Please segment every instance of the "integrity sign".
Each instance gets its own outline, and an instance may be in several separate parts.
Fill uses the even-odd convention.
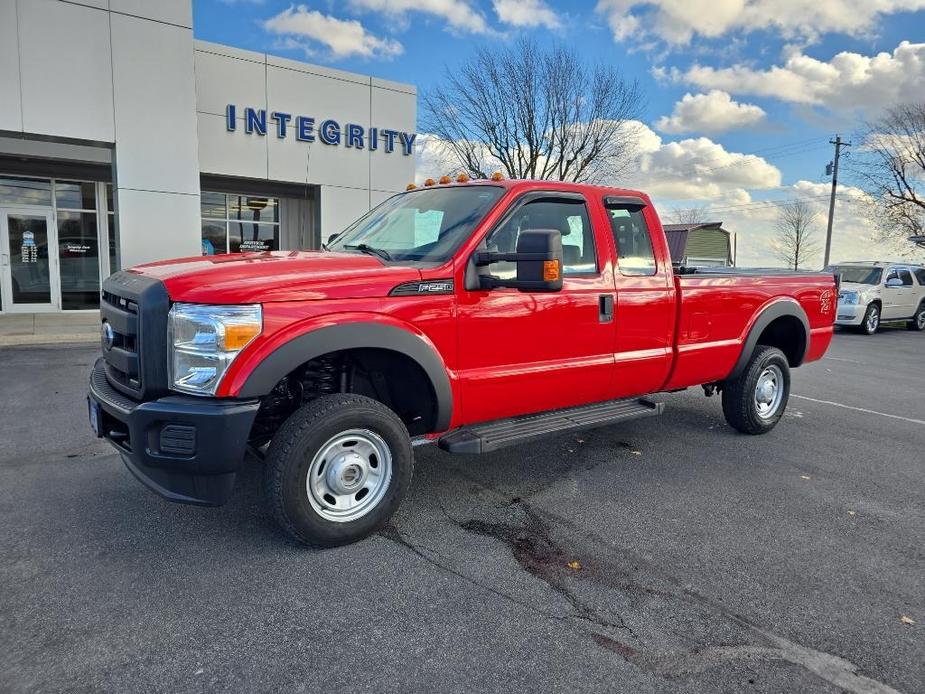
[[[397,146],[405,157],[412,154],[416,134],[390,129],[371,127],[367,129],[360,125],[351,123],[342,125],[336,120],[326,119],[316,124],[315,118],[302,115],[294,115],[289,113],[244,107],[242,111],[244,124],[244,132],[250,135],[266,136],[269,128],[280,139],[285,139],[291,135],[296,140],[309,143],[318,140],[326,145],[347,147],[375,151],[381,149],[386,153],[393,153]],[[239,127],[237,105],[228,104],[225,111],[227,131],[234,132]]]

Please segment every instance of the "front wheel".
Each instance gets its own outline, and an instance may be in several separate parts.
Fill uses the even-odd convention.
[[[784,413],[789,398],[790,388],[790,375],[789,364],[786,357],[781,350],[768,346],[758,346],[742,373],[724,384],[722,396],[723,412],[728,423],[740,432],[753,435],[765,433],[773,429]]]
[[[862,332],[868,335],[874,335],[878,330],[880,323],[880,310],[878,304],[870,304],[867,308],[862,322],[860,326],[861,332]]]
[[[925,330],[925,301],[918,308],[913,318],[908,322],[907,326],[909,330],[921,331]]]
[[[270,509],[281,527],[295,539],[310,546],[328,547],[352,543],[364,538],[383,526],[397,509],[410,484],[413,468],[413,459],[409,435],[402,421],[386,405],[367,397],[350,394],[337,394],[319,397],[300,408],[284,423],[271,442],[266,459],[265,492]]]

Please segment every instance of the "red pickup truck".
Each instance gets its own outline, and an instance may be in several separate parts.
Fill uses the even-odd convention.
[[[317,251],[250,253],[191,258],[148,264],[112,275],[104,282],[101,309],[103,354],[91,372],[88,403],[94,432],[112,442],[138,480],[172,501],[218,506],[228,499],[247,450],[264,461],[267,502],[285,531],[315,547],[349,543],[376,531],[394,513],[411,481],[414,445],[432,442],[449,453],[478,454],[541,437],[659,414],[663,407],[640,396],[701,385],[708,395],[721,390],[724,415],[731,426],[748,434],[766,433],[777,424],[788,402],[791,368],[822,357],[832,338],[837,288],[833,274],[674,268],[658,215],[645,193],[547,181],[475,181],[426,186],[391,197]]]

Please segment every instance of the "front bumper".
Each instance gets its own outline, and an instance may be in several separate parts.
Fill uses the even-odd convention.
[[[858,304],[846,304],[840,303],[837,305],[835,325],[856,326],[862,323],[866,310],[866,305]]]
[[[201,505],[222,505],[230,498],[236,475],[242,463],[250,431],[259,406],[258,400],[230,400],[189,396],[169,396],[146,402],[132,400],[112,387],[106,378],[103,359],[98,359],[90,375],[88,403],[97,420],[98,435],[109,440],[120,453],[127,467],[147,487],[170,501]]]

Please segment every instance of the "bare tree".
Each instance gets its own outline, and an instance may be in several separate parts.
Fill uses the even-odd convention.
[[[584,64],[575,52],[562,46],[543,51],[532,41],[523,38],[511,47],[480,48],[459,69],[445,72],[445,83],[424,95],[422,126],[438,138],[450,163],[476,177],[486,177],[492,169],[501,169],[508,177],[593,182],[618,176],[631,161],[637,132],[626,123],[640,115],[643,101],[637,82],[626,82],[614,68],[601,65],[591,68]]]
[[[708,211],[706,206],[700,205],[701,206],[681,207],[675,207],[670,210],[669,217],[672,221],[672,223],[693,225],[706,223],[708,220]]]
[[[878,121],[868,124],[863,143],[852,167],[875,202],[878,227],[886,240],[903,241],[909,236],[923,233],[925,226],[925,103],[898,105],[888,109]]]
[[[820,250],[820,244],[814,239],[815,233],[814,226],[818,218],[818,213],[814,212],[806,201],[796,200],[781,207],[776,225],[777,230],[774,238],[771,243],[771,249],[775,256],[782,261],[789,267],[796,270],[812,256],[817,255]]]

